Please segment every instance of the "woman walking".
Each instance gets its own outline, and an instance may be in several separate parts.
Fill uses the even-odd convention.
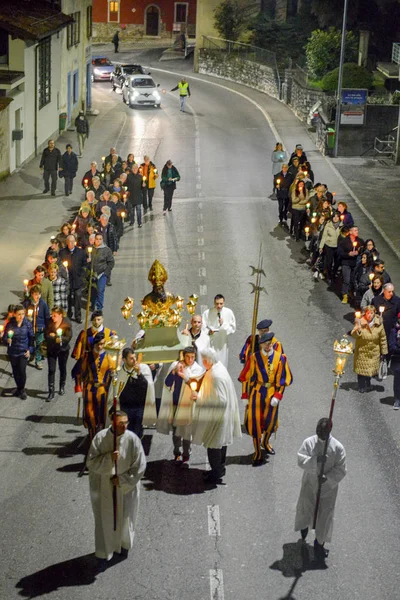
[[[60,375],[59,396],[65,395],[65,387],[67,368],[67,362],[70,349],[69,345],[72,335],[71,323],[65,318],[65,314],[61,307],[54,306],[51,312],[51,318],[48,323],[45,330],[45,339],[47,351],[48,373],[48,393],[47,402],[51,401],[55,395],[55,375],[58,361]]]
[[[164,192],[164,201],[163,214],[165,215],[167,210],[172,212],[172,200],[174,192],[176,188],[176,181],[180,181],[180,176],[178,171],[173,164],[171,160],[168,160],[164,166],[162,170],[161,181],[161,186]]]
[[[304,225],[306,214],[306,206],[309,201],[309,194],[303,181],[299,180],[296,185],[291,194],[291,213],[292,215],[291,219],[290,232],[297,242],[300,238],[301,231]]]
[[[351,334],[355,339],[354,366],[354,371],[357,375],[359,392],[362,393],[371,391],[371,377],[377,375],[379,371],[381,356],[388,354],[388,346],[385,332],[381,318],[376,315],[375,306],[369,305],[364,310],[361,318],[356,318],[354,326]]]
[[[13,395],[18,397],[22,400],[26,400],[27,396],[25,388],[26,382],[26,370],[27,364],[31,355],[34,351],[35,338],[32,325],[25,315],[25,311],[23,306],[19,304],[14,307],[14,314],[5,327],[3,337],[3,342],[7,347],[7,352],[12,368],[13,376],[17,387],[13,391]]]
[[[283,148],[282,143],[277,143],[273,151],[271,156],[272,166],[272,175],[274,176],[282,170],[282,164],[287,163],[287,152]],[[276,193],[275,192],[275,186],[273,186],[272,194]]]

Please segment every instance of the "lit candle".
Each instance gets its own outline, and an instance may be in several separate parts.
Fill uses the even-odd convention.
[[[62,263],[65,268],[68,269],[68,261],[66,260],[64,260],[63,263]]]
[[[74,233],[76,228],[76,224],[74,222],[72,225],[72,233]]]
[[[354,240],[352,244],[353,246],[354,251],[357,247],[357,242],[355,241]]]
[[[124,220],[126,215],[125,211],[122,211],[121,214],[122,221],[124,224]]]
[[[88,187],[88,179],[84,179],[84,186],[87,187]]]
[[[311,206],[312,205],[308,202],[306,205],[306,209],[309,210]]]
[[[371,282],[373,280],[375,275],[373,274],[375,273],[370,273],[368,276]]]
[[[311,219],[311,223],[314,224],[316,221],[316,217],[312,217]]]
[[[190,387],[192,391],[197,391],[197,383],[196,381],[192,381],[191,383],[190,381]]]
[[[345,215],[341,214],[340,216],[340,220],[343,222],[345,218]]]
[[[379,309],[379,311],[382,317],[383,312],[385,311],[385,307],[384,306],[380,306]]]
[[[23,282],[24,287],[24,291],[27,292],[28,290],[28,285],[29,281],[28,279],[24,279]]]
[[[145,182],[147,181],[147,177],[145,176],[144,175],[142,179],[144,183]]]
[[[32,320],[33,316],[33,310],[31,307],[29,310],[28,308],[27,314],[27,318],[30,320]]]
[[[306,235],[306,241],[308,241],[309,237],[309,233],[310,229],[307,225],[304,230]]]
[[[4,330],[4,325],[0,325],[0,338],[3,334]]]
[[[305,171],[303,172],[306,177],[308,174],[308,173],[309,172]]]
[[[56,236],[52,235],[54,236],[50,236],[52,237],[50,239],[52,243],[56,238]]]
[[[9,330],[7,335],[8,339],[8,344],[11,345],[13,336],[14,336],[14,332],[13,330]]]
[[[103,163],[104,162],[106,157],[104,155],[102,158]]]
[[[281,189],[280,188],[281,179],[279,177],[276,181],[277,189]]]
[[[157,168],[154,168],[154,174],[157,175],[158,173],[158,172]]]
[[[377,260],[377,256],[375,255],[373,255],[373,260],[376,261]]]
[[[59,339],[59,343],[62,343],[62,332],[63,332],[62,328],[58,328],[56,331],[57,336]]]
[[[355,313],[355,317],[356,319],[360,319],[361,317],[361,313],[360,311],[356,311]]]
[[[93,248],[92,246],[88,246],[87,250],[89,254],[89,256],[92,254]]]

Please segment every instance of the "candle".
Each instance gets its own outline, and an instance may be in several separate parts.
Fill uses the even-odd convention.
[[[373,255],[373,260],[376,261],[377,260],[377,256],[375,255]]]
[[[280,183],[281,181],[279,177],[276,181],[277,188],[279,189],[280,187]]]
[[[361,313],[360,311],[356,311],[355,313],[355,317],[356,319],[360,319],[361,317]]]
[[[0,335],[1,337],[4,331],[4,325],[0,325]]]
[[[375,273],[370,273],[368,276],[371,282],[373,280],[375,275],[373,274]]]
[[[60,338],[59,344],[60,343],[62,343],[62,332],[63,332],[62,328],[57,328],[56,333],[58,338]]]
[[[197,383],[196,381],[192,381],[191,383],[190,381],[190,387],[192,391],[197,391]]]
[[[121,213],[122,221],[124,224],[124,220],[126,215],[125,211],[122,211]]]
[[[346,216],[342,214],[341,216],[340,214],[340,220],[343,221],[344,221],[345,217]]]
[[[14,332],[13,330],[9,330],[7,335],[8,339],[8,344],[11,345],[13,336],[14,336]]]
[[[142,180],[144,181],[142,182],[146,182],[147,178],[146,176],[143,176]]]
[[[89,256],[92,254],[93,248],[92,246],[88,246],[87,250],[89,254]]]
[[[106,157],[104,156],[102,156],[102,161],[104,162]]]
[[[154,168],[154,174],[157,174],[158,172],[157,168]]]
[[[84,179],[84,186],[87,187],[88,187],[88,179]]]
[[[28,319],[31,320],[32,320],[33,314],[33,310],[31,307],[29,310],[28,308],[27,315]]]
[[[76,224],[74,222],[72,225],[72,232],[73,234],[76,228]]]
[[[353,241],[352,246],[353,244],[353,249],[356,249],[357,245],[357,242],[355,241]]]
[[[311,223],[314,224],[316,221],[316,217],[312,217],[311,219]]]
[[[379,311],[382,317],[383,312],[385,311],[385,307],[384,306],[380,306],[379,309]]]
[[[27,288],[29,281],[28,279],[24,279],[23,282],[25,288]]]
[[[308,174],[308,173],[309,172],[305,171],[303,172],[306,177]]]
[[[68,268],[68,261],[66,260],[64,260],[63,263],[62,263],[65,268]]]
[[[306,209],[309,210],[311,206],[312,205],[308,202],[306,205]]]
[[[309,237],[309,233],[310,229],[307,225],[304,230],[306,235],[306,239],[307,241]]]
[[[52,243],[56,238],[56,236],[52,235],[54,236],[50,236],[52,237],[50,239]]]

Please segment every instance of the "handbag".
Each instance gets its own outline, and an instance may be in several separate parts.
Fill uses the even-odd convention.
[[[60,170],[58,173],[58,177],[60,178],[64,178],[64,174],[63,170]]]
[[[382,381],[386,379],[388,374],[388,366],[386,357],[381,357],[378,374],[377,377],[378,381]]]

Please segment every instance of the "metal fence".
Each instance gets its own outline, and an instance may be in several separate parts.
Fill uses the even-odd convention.
[[[236,58],[243,60],[251,61],[256,63],[265,65],[273,69],[276,77],[278,90],[280,90],[281,86],[280,76],[276,56],[274,52],[255,46],[243,43],[203,35],[203,48],[204,48],[211,52],[223,53]]]

